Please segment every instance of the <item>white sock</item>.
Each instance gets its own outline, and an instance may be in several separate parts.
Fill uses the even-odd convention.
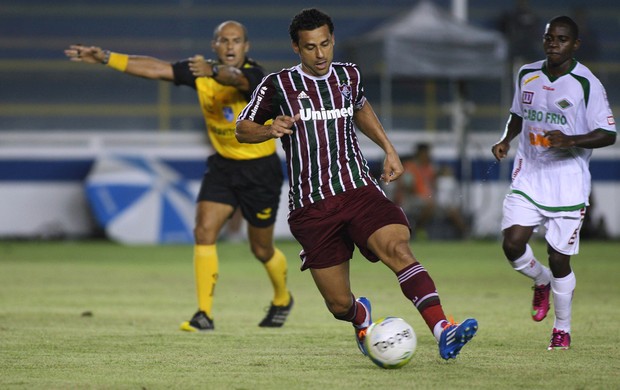
[[[572,272],[564,278],[551,278],[551,287],[553,295],[555,316],[554,328],[560,330],[570,333],[571,328],[572,300],[576,284],[576,279],[574,273]]]
[[[549,269],[541,264],[535,257],[529,244],[526,244],[526,250],[523,255],[514,261],[510,262],[511,266],[517,271],[533,280],[537,286],[540,285],[546,285],[550,283],[551,277],[551,273]]]
[[[439,321],[434,327],[433,330],[433,334],[437,341],[438,342],[439,342],[441,334],[443,332],[444,328],[444,325],[448,322],[445,320],[441,320],[443,321]]]

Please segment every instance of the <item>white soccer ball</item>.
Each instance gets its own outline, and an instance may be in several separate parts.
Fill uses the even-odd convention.
[[[416,335],[411,325],[401,318],[395,317],[385,317],[371,324],[368,329],[365,337],[364,344],[369,358],[378,366],[387,369],[393,369],[402,367],[410,361],[415,351],[417,344],[417,340]]]

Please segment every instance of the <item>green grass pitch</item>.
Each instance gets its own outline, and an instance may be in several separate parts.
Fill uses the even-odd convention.
[[[578,280],[573,309],[573,348],[568,351],[546,351],[554,316],[536,324],[529,318],[530,281],[513,271],[503,258],[500,242],[412,242],[413,251],[434,278],[446,312],[458,321],[473,315],[481,324],[477,335],[456,360],[444,361],[438,357],[436,342],[412,304],[402,296],[394,275],[384,265],[368,263],[356,254],[351,263],[353,293],[371,298],[374,317],[401,316],[415,328],[419,344],[411,363],[398,370],[381,370],[358,352],[350,325],[333,319],[326,308],[308,272],[299,272],[299,244],[287,241],[277,243],[289,259],[289,284],[297,303],[283,329],[262,329],[257,326],[271,298],[271,287],[263,267],[254,260],[246,244],[220,243],[220,276],[214,304],[215,332],[188,335],[177,328],[196,311],[191,246],[121,246],[106,242],[16,242],[0,241],[0,389],[495,389],[620,389],[620,282],[620,242],[582,242],[580,254],[571,260]],[[546,263],[545,247],[538,241],[533,246],[538,257]]]

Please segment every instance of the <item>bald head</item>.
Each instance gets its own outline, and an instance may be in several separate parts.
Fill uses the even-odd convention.
[[[213,40],[216,41],[221,36],[222,30],[230,28],[235,28],[241,30],[244,41],[248,41],[247,31],[246,27],[242,24],[236,21],[232,20],[228,20],[221,23],[214,29],[213,36]]]

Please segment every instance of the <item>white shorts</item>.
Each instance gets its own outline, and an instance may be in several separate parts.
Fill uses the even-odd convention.
[[[538,231],[538,226],[542,225],[546,228],[545,237],[548,244],[560,253],[567,255],[574,255],[578,253],[579,249],[579,234],[585,214],[585,207],[580,210],[555,212],[544,210],[539,208],[523,197],[517,194],[508,194],[505,198],[503,204],[503,216],[500,229],[504,230],[514,225],[527,226],[535,226],[534,231]]]

